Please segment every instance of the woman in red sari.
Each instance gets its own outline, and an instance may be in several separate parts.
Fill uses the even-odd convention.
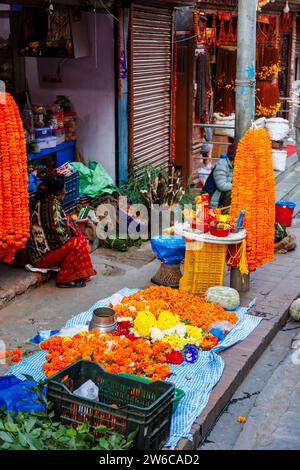
[[[61,267],[56,279],[56,287],[85,287],[87,280],[96,273],[93,268],[87,242],[84,236],[78,229],[70,217],[66,215],[63,209],[63,202],[65,194],[65,181],[63,176],[57,175],[53,175],[45,178],[38,188],[36,198],[31,209],[31,222],[30,235],[26,247],[26,252],[27,258],[32,265],[37,268],[44,268]]]

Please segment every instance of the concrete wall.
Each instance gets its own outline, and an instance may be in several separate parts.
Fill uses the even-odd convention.
[[[46,59],[26,58],[26,75],[33,103],[42,103],[46,104],[52,102],[57,94],[69,96],[78,115],[78,147],[87,161],[94,161],[101,162],[114,180],[116,175],[115,128],[115,89],[114,66],[114,43],[113,22],[111,16],[104,14],[88,14],[88,26],[90,39],[91,55],[85,58],[61,60],[55,59]],[[59,64],[64,83],[58,84],[48,84],[40,83],[39,72],[55,74]]]

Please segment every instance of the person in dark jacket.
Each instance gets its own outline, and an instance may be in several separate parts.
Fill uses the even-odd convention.
[[[231,144],[228,149],[227,154],[221,157],[217,163],[214,169],[214,174],[213,172],[216,188],[216,189],[211,198],[210,205],[211,208],[224,207],[230,206],[232,185],[232,179],[234,160],[236,149],[235,145]]]

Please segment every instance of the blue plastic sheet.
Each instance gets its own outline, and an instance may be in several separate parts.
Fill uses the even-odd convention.
[[[60,330],[42,330],[38,332],[37,333],[34,337],[27,339],[26,343],[38,344],[54,335],[58,334]]]
[[[185,252],[185,242],[183,237],[177,236],[162,236],[164,235],[151,238],[151,243],[152,249],[157,258],[163,263],[169,265],[176,265],[181,263],[184,258]]]
[[[35,192],[37,191],[37,187],[41,182],[41,181],[35,174],[31,173],[28,176],[28,192]]]
[[[36,382],[28,380],[23,381],[13,375],[0,377],[0,407],[4,407],[4,411],[12,411],[16,413],[19,411],[36,412],[45,410],[45,405],[41,403],[38,399],[39,398],[36,392],[29,390],[36,386]],[[44,386],[44,394],[46,390]]]

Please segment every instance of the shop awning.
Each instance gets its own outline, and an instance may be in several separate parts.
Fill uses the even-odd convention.
[[[196,5],[203,8],[207,10],[219,9],[226,10],[237,10],[238,0],[197,0]],[[286,0],[275,0],[275,2],[268,2],[262,7],[261,11],[262,13],[275,12],[282,12],[284,7],[286,3]],[[300,0],[288,0],[289,6],[291,12],[296,12],[300,11]]]
[[[125,0],[52,0],[52,4],[55,6],[59,6],[67,8],[74,8],[87,11],[91,11],[96,8],[98,12],[99,11],[105,11],[115,7],[124,5],[132,3],[131,0],[123,1]],[[12,4],[16,4],[29,7],[49,8],[49,0],[4,0],[0,3]],[[196,4],[196,0],[164,0],[164,6],[192,6]],[[156,4],[161,6],[162,3],[161,0],[147,0],[146,4],[150,6]],[[138,3],[143,3],[143,0],[142,0]]]

